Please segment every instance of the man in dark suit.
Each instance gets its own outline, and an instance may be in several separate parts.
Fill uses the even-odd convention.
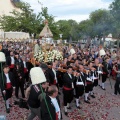
[[[71,66],[68,66],[67,69],[67,73],[64,74],[63,79],[63,99],[64,103],[65,115],[68,115],[67,110],[67,109],[71,109],[72,108],[68,105],[72,102],[73,98],[73,94],[74,84],[73,83],[75,79],[76,74],[75,72],[73,77],[72,73],[73,71]]]
[[[8,114],[10,112],[10,108],[9,99],[12,97],[13,89],[15,89],[14,85],[15,87],[15,82],[13,74],[10,72],[9,71],[9,66],[5,65],[3,68],[3,75],[1,72],[0,77],[0,86],[3,97],[6,103],[5,102],[7,111]]]
[[[50,82],[50,85],[54,85],[58,86],[57,73],[55,69],[56,69],[56,63],[54,61],[52,64],[52,67],[48,69],[49,78]]]
[[[6,60],[6,64],[9,66],[11,72],[13,72],[14,67],[15,63],[15,60],[13,52],[11,50],[10,55],[11,56],[7,56]]]
[[[108,76],[109,78],[109,63],[108,65],[109,61],[109,57],[108,57],[104,59],[106,60],[102,63],[103,65],[102,69],[103,71],[102,78],[102,82],[101,87],[104,91],[105,89],[105,83],[107,79]]]
[[[60,120],[61,118],[61,117],[60,102],[57,96],[58,96],[58,90],[56,86],[54,85],[53,85],[49,87],[48,90],[47,94],[45,98],[45,99],[42,100],[41,105],[41,116],[42,120]],[[45,101],[46,98],[46,103]],[[47,106],[46,104],[47,101]]]

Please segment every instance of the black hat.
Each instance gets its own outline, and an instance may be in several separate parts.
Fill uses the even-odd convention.
[[[43,62],[40,66],[42,69],[47,70],[48,68],[48,66],[44,63]]]

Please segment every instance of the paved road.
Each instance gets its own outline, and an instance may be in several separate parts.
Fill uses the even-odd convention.
[[[82,96],[81,101],[81,105],[79,105],[83,108],[79,110],[77,108],[76,110],[74,99],[71,105],[72,109],[70,110],[69,111],[69,118],[64,115],[62,101],[62,95],[60,95],[61,104],[62,108],[63,120],[120,120],[120,95],[114,96],[112,94],[114,90],[114,85],[115,81],[111,80],[113,89],[112,87],[112,90],[110,86],[109,80],[107,80],[106,85],[106,91],[102,90],[99,86],[94,89],[96,98],[95,99],[91,98],[90,102],[92,103],[90,104],[88,104],[84,103],[84,100]],[[0,98],[0,115],[5,115],[7,118],[7,120],[27,120],[25,119],[29,112],[28,110],[19,108],[18,106],[13,105],[13,108],[12,106],[10,114],[5,114],[4,102],[1,96]],[[11,101],[12,103],[13,101],[14,97]],[[37,120],[37,118],[34,119]]]

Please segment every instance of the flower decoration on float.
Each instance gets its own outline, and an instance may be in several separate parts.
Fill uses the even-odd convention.
[[[46,62],[50,63],[54,61],[55,59],[59,61],[63,60],[63,57],[62,52],[58,51],[60,50],[55,50],[53,46],[47,44],[46,46],[45,44],[44,48],[43,46],[41,51],[40,49],[38,53],[34,55],[35,60],[39,62],[45,62],[48,63]]]

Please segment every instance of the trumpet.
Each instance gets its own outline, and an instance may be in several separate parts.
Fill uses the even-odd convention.
[[[91,71],[90,70],[84,69],[83,72],[87,74]]]

